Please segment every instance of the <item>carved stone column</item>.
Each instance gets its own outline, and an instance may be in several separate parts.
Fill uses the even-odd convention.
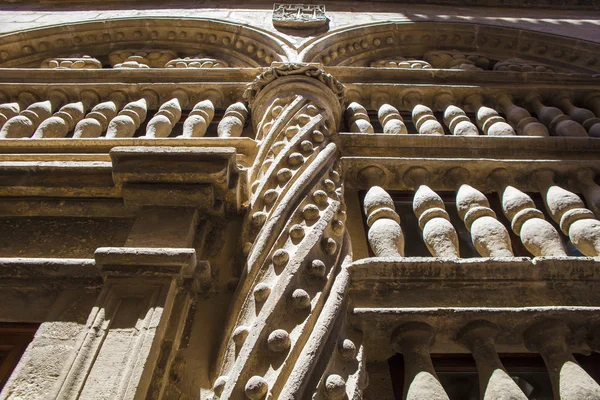
[[[538,323],[527,330],[524,335],[527,347],[532,351],[537,351],[542,356],[547,367],[552,384],[554,394],[556,399],[565,400],[587,400],[600,398],[600,385],[591,378],[576,361],[568,347],[567,340],[571,333],[569,328],[564,322],[557,320],[547,320]]]
[[[383,128],[383,133],[390,134],[407,134],[408,132],[405,124],[398,110],[394,107],[389,104],[383,104],[378,111],[378,118]]]
[[[316,387],[311,385],[313,374],[322,375],[320,359],[326,342],[340,324],[330,323],[338,317],[338,307],[328,308],[329,294],[344,272],[341,261],[349,250],[345,227],[346,212],[343,202],[343,185],[336,144],[330,138],[337,133],[342,114],[342,94],[344,87],[333,77],[314,64],[275,64],[248,86],[245,97],[251,110],[253,128],[260,143],[254,163],[248,172],[248,185],[252,192],[242,234],[242,255],[246,260],[231,307],[213,375],[215,397],[225,399],[297,399],[310,397]],[[348,385],[333,377],[330,385],[336,394]],[[316,326],[322,312],[327,314],[327,322]],[[330,299],[335,303],[343,297],[344,290]]]
[[[400,326],[394,332],[392,336],[392,343],[395,350],[404,356],[405,375],[404,380],[404,394],[403,398],[406,400],[449,400],[448,396],[440,383],[432,363],[430,355],[430,348],[434,340],[434,336],[433,329],[428,324],[420,322],[411,322]]]
[[[72,130],[79,121],[84,117],[85,113],[91,106],[99,101],[99,95],[91,90],[82,92],[80,101],[67,104],[49,118],[42,122],[33,134],[32,138],[62,138],[67,136],[68,132]]]
[[[573,105],[570,98],[567,96],[563,96],[556,101],[557,104],[570,118],[579,123],[587,130],[590,137],[600,137],[600,119],[592,111]]]
[[[512,127],[500,116],[496,110],[483,105],[483,96],[479,94],[474,94],[466,98],[466,101],[476,114],[476,119],[478,127],[483,131],[485,135],[492,136],[513,136],[517,134]]]
[[[367,225],[369,226],[368,237],[369,243],[376,256],[381,257],[400,257],[404,256],[404,237],[400,223],[400,217],[395,211],[395,207],[392,198],[385,190],[378,186],[372,186],[366,194],[364,201],[364,210],[367,217]]]
[[[479,379],[479,385],[482,400],[526,400],[527,397],[508,374],[499,358],[495,348],[495,342],[498,332],[494,324],[486,321],[475,321],[466,326],[460,333],[459,339],[471,352],[476,362]]]
[[[497,97],[496,101],[506,115],[507,118],[510,123],[516,130],[518,135],[529,136],[549,136],[548,129],[535,118],[525,109],[514,104],[510,95],[505,93]]]
[[[546,125],[551,133],[556,136],[576,136],[584,137],[588,136],[586,131],[581,125],[574,121],[566,115],[560,109],[543,104],[540,95],[535,94],[527,100],[533,110],[534,110],[540,121]]]
[[[595,256],[600,255],[600,221],[594,218],[594,214],[589,209],[585,208],[583,201],[575,194],[555,184],[553,171],[544,169],[533,172],[532,179],[537,185],[543,197],[547,209],[553,220],[560,225],[561,230],[570,238],[572,243],[585,255],[590,256]]]
[[[594,178],[596,174],[590,168],[584,168],[576,171],[573,175],[574,185],[579,188],[585,199],[588,207],[594,214],[597,219],[600,218],[600,185],[595,183]]]
[[[454,136],[478,136],[479,132],[476,126],[470,120],[462,109],[453,104],[453,95],[447,92],[439,94],[435,97],[435,101],[438,107],[444,110],[444,122]]]
[[[96,105],[85,117],[85,118],[78,122],[75,128],[73,138],[95,138],[100,137],[107,128],[110,121],[115,118],[118,112],[125,102],[126,95],[121,92],[115,92],[110,95],[110,100]]]
[[[346,117],[349,131],[357,133],[374,133],[374,129],[370,121],[367,111],[363,106],[356,102],[352,102],[346,110]]]
[[[0,138],[24,138],[31,137],[40,124],[52,115],[55,109],[61,105],[66,103],[67,99],[63,92],[53,91],[48,95],[48,99],[43,101],[35,102],[15,116],[9,119],[4,125],[0,131]]]

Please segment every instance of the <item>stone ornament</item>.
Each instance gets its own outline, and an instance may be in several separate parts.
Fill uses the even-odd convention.
[[[100,69],[103,67],[101,62],[95,58],[88,55],[79,54],[75,54],[68,57],[59,58],[61,57],[46,59],[41,63],[40,68],[65,69]]]
[[[172,60],[177,58],[177,53],[171,50],[155,49],[145,49],[141,50],[129,49],[124,50],[118,50],[109,54],[109,61],[113,68],[118,69],[136,69],[159,68],[164,68],[168,61]]]
[[[430,69],[433,67],[427,62],[422,60],[400,57],[393,59],[387,59],[371,62],[370,67],[375,68],[383,68],[406,69]]]
[[[499,115],[497,111],[489,107],[483,106],[483,96],[476,94],[469,96],[466,100],[467,102],[476,113],[476,118],[477,126],[483,131],[485,135],[492,136],[515,136],[516,133],[512,127]]]
[[[421,104],[417,104],[412,110],[412,118],[413,122],[417,129],[419,134],[424,135],[444,135],[444,130],[442,126],[439,122],[434,115],[432,110],[428,107]]]
[[[86,111],[94,104],[98,102],[99,98],[97,94],[90,91],[82,92],[82,100],[77,102],[67,104],[51,117],[42,122],[31,137],[35,139],[42,138],[64,138],[84,116]]]
[[[422,322],[409,322],[400,326],[393,332],[391,340],[393,348],[404,356],[405,373],[404,378],[404,398],[407,400],[450,400],[441,384],[433,366],[430,354],[430,349],[434,342],[435,338],[433,328],[427,324]]]
[[[590,137],[600,137],[600,119],[591,111],[584,108],[576,107],[567,96],[564,96],[557,101],[557,105],[573,120],[581,124],[587,131]]]
[[[408,134],[406,126],[403,119],[398,110],[394,107],[388,104],[383,104],[378,111],[378,118],[383,128],[383,133],[388,134]]]
[[[363,106],[356,102],[352,102],[346,110],[346,115],[348,126],[350,132],[359,133],[374,133],[374,129],[370,121],[367,110]]]
[[[576,171],[575,172],[573,177],[575,182],[575,186],[578,187],[583,195],[588,207],[594,214],[597,219],[600,218],[600,185],[596,184],[594,179],[596,174],[590,168],[583,168]]]
[[[537,62],[515,58],[505,60],[501,61],[495,64],[493,68],[494,71],[499,71],[503,72],[507,71],[524,72],[542,72],[540,73],[548,72],[552,73],[558,71],[544,64]]]
[[[541,96],[536,94],[531,96],[528,100],[528,102],[541,122],[547,127],[552,135],[557,136],[580,137],[587,137],[588,135],[584,127],[578,123],[574,121],[568,116],[563,113],[559,108],[545,105],[542,102]]]
[[[21,105],[17,102],[9,103],[0,104],[0,130],[7,121],[16,116],[20,113],[21,109]]]
[[[526,346],[531,351],[539,352],[546,364],[555,398],[560,399],[579,400],[600,399],[600,385],[578,364],[569,348],[568,340],[572,334],[569,328],[562,320],[542,320],[525,331],[524,336]]]
[[[31,137],[39,125],[45,120],[50,117],[55,109],[66,102],[66,97],[61,92],[52,92],[49,96],[48,100],[37,102],[32,104],[15,116],[11,118],[5,123],[0,131],[0,138],[27,138]]]
[[[527,400],[527,396],[523,392],[516,383],[514,379],[507,373],[496,351],[495,342],[498,335],[498,330],[495,325],[487,321],[475,321],[468,324],[459,334],[459,341],[470,351],[474,358],[476,363],[479,380],[480,394],[482,400],[498,400],[502,399],[513,400]]]
[[[511,223],[511,228],[520,238],[524,246],[529,252],[535,256],[567,256],[562,240],[558,232],[549,222],[545,220],[544,214],[536,208],[534,203],[530,196],[508,184],[508,171],[504,170],[497,170],[492,173],[490,177],[498,185],[498,192],[502,205],[503,213]]]
[[[297,4],[290,4],[274,3],[272,21],[275,28],[310,29],[318,28],[328,24],[328,19],[325,13],[325,5]]]
[[[73,138],[99,138],[108,127],[109,122],[115,117],[125,102],[125,95],[119,92],[115,92],[110,96],[111,100],[97,104],[85,117],[85,118],[78,122],[75,128]]]
[[[202,137],[205,133],[213,118],[214,118],[215,108],[213,102],[208,99],[199,102],[195,105],[185,121],[183,127],[183,134],[179,137]]]
[[[366,194],[364,201],[364,210],[367,217],[367,224],[369,227],[368,238],[371,248],[377,257],[404,257],[404,236],[400,223],[400,217],[395,211],[395,207],[392,198],[385,190],[378,186],[372,186]]]
[[[227,108],[222,119],[217,128],[218,137],[240,137],[248,115],[248,111],[246,107],[242,102],[238,102],[231,105]]]
[[[227,68],[230,66],[227,62],[199,54],[193,57],[177,58],[171,60],[166,63],[165,68],[197,68],[201,69],[208,68]]]
[[[260,74],[252,83],[248,85],[243,96],[250,106],[251,106],[258,93],[268,84],[281,77],[295,75],[305,75],[318,80],[327,86],[338,98],[342,106],[345,102],[344,92],[346,87],[330,74],[326,73],[318,64],[298,63],[274,63],[267,71]]]
[[[471,121],[463,110],[454,104],[455,99],[451,92],[443,92],[435,95],[434,100],[436,106],[444,110],[443,119],[444,123],[448,128],[453,136],[478,136],[479,132],[476,126]]]
[[[600,221],[594,218],[593,212],[586,208],[582,200],[575,194],[557,185],[554,181],[554,172],[550,170],[538,170],[533,173],[532,178],[542,194],[548,212],[554,221],[559,224],[562,231],[568,236],[575,247],[582,253],[587,256],[596,256],[600,255]]]
[[[491,62],[488,58],[481,55],[475,54],[464,53],[457,51],[436,50],[425,53],[424,58],[433,68],[446,69],[471,70],[486,70],[490,69]]]
[[[532,117],[530,113],[525,109],[514,104],[510,95],[506,94],[501,94],[496,100],[498,105],[500,106],[500,110],[503,111],[512,127],[516,129],[517,135],[526,136],[549,136],[548,129],[536,118]]]
[[[108,127],[106,136],[107,138],[132,137],[145,119],[147,115],[147,103],[146,99],[142,98],[140,99],[129,103],[120,111],[116,117],[111,120]]]

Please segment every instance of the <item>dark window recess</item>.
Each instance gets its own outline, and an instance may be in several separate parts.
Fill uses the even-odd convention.
[[[479,381],[475,362],[470,354],[433,354],[432,359],[435,370],[441,383],[451,400],[479,400]],[[500,359],[509,374],[530,400],[553,400],[551,384],[543,359],[538,354],[500,354]],[[404,389],[404,360],[402,354],[397,354],[388,360],[395,399],[402,400]],[[576,359],[580,364],[596,381],[600,381],[600,354],[595,353],[589,356],[576,355]]]
[[[18,323],[0,323],[0,389],[3,388],[6,382],[19,361],[26,348],[33,339],[35,333],[39,326],[38,324]]]

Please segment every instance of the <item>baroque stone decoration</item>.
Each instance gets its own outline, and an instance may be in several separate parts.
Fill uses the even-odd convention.
[[[325,13],[325,5],[293,4],[275,3],[273,7],[273,15],[272,17],[273,25],[277,28],[307,29],[320,27],[328,23],[328,19]]]
[[[337,28],[332,33],[277,33],[270,25],[233,23],[249,10],[226,8],[229,20],[161,17],[72,23],[70,27],[41,27],[0,37],[0,161],[0,344],[8,332],[36,331],[15,356],[0,352],[0,372],[7,371],[0,399],[92,399],[269,400],[525,399],[533,397],[585,400],[600,398],[598,366],[600,354],[600,180],[600,92],[597,42],[481,23],[372,21],[373,16],[343,23],[343,12],[330,11]],[[259,5],[249,14],[270,15]],[[83,59],[95,68],[74,66]]]

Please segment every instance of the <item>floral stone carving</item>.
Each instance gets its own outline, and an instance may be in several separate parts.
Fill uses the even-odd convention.
[[[276,3],[274,5],[272,21],[274,26],[278,28],[307,29],[320,27],[328,23],[328,19],[325,13],[325,5],[291,4],[286,4]]]

